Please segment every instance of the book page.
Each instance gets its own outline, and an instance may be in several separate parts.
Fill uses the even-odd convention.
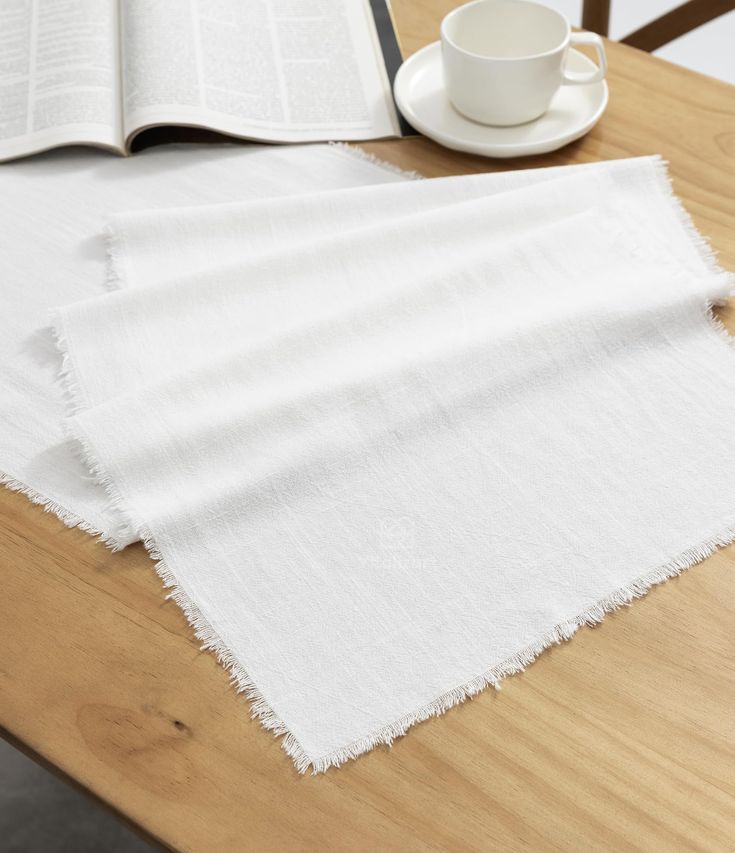
[[[117,0],[1,0],[0,5],[0,159],[8,159],[63,144],[89,143],[120,148],[122,144],[118,49]]]
[[[395,111],[367,0],[155,0],[121,0],[124,123],[126,135],[151,124],[188,124],[209,127],[222,132],[273,141],[309,141],[331,139],[365,139],[399,134]]]

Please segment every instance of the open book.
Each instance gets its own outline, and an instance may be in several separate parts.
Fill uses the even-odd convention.
[[[400,135],[401,128],[391,95],[391,68],[387,68],[376,19],[385,38],[385,0],[0,0],[0,161],[63,145],[90,144],[129,154],[134,137],[146,128],[167,125],[201,127],[258,141],[301,142],[328,140],[360,140]]]

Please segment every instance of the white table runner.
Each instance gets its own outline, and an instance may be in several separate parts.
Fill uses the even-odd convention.
[[[61,309],[55,323],[75,412],[68,425],[131,531],[145,540],[167,584],[206,645],[214,649],[265,725],[279,734],[299,769],[323,770],[385,742],[530,662],[543,648],[702,558],[735,533],[732,425],[735,421],[735,348],[707,311],[731,290],[672,196],[660,161],[644,158],[598,166],[398,184],[257,203],[114,217],[110,225],[115,291]]]

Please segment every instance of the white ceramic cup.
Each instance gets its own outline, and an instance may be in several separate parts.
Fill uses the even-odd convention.
[[[553,97],[562,85],[590,84],[603,79],[606,72],[606,59],[602,40],[596,33],[572,33],[568,20],[557,11],[530,0],[475,0],[455,9],[445,17],[441,25],[441,39],[445,86],[450,100],[455,109],[467,118],[483,124],[505,126],[521,124],[538,118],[547,110]],[[570,44],[592,44],[596,49],[599,66],[596,71],[584,73],[565,71],[565,57]]]

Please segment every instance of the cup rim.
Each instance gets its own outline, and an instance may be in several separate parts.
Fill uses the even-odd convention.
[[[491,56],[470,51],[460,46],[447,34],[446,27],[450,19],[461,14],[468,8],[482,4],[496,2],[496,0],[473,0],[455,8],[444,17],[440,26],[440,33],[441,39],[455,50],[469,57],[496,62],[512,62],[540,58],[552,55],[565,47],[571,37],[571,28],[569,20],[560,12],[535,0],[513,0],[514,4],[522,4],[541,8],[554,14],[564,22],[566,35],[558,45],[546,51],[518,56],[507,57]]]

